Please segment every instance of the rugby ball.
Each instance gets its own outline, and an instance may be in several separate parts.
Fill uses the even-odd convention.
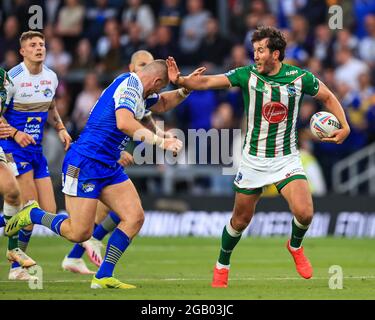
[[[331,113],[322,111],[322,112],[315,113],[311,118],[310,123],[310,129],[314,136],[320,139],[328,137],[330,137],[332,133],[336,130],[341,128],[341,125],[335,116]]]

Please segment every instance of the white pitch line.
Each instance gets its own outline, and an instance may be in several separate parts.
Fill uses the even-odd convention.
[[[166,278],[162,279],[140,278],[135,279],[129,279],[123,280],[127,282],[146,281],[172,281],[170,282],[179,281],[211,281],[211,278]],[[291,277],[277,278],[271,277],[269,278],[230,278],[229,281],[276,281],[297,280],[304,280],[300,277]],[[91,280],[44,280],[43,283],[86,283],[91,282]],[[353,276],[343,277],[347,280],[353,279],[358,280],[375,279],[375,275],[370,275],[368,276]],[[22,283],[22,281],[0,280],[0,283]],[[330,278],[322,277],[314,277],[310,280],[327,280]],[[25,283],[28,281],[24,281]]]

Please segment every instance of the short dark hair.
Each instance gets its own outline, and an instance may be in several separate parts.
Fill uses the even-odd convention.
[[[251,42],[253,43],[256,42],[260,41],[266,38],[268,38],[268,42],[267,46],[270,50],[272,52],[276,50],[280,52],[278,60],[282,62],[285,56],[286,41],[284,36],[281,31],[273,27],[268,27],[260,26],[254,31]]]
[[[45,40],[44,34],[38,31],[29,30],[31,31],[23,32],[21,35],[19,40],[20,42],[21,47],[22,45],[22,43],[27,40],[36,37],[42,38],[40,39]]]

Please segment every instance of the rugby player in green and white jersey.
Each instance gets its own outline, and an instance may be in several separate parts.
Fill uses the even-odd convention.
[[[2,148],[0,146],[0,195],[2,195],[4,200],[4,205],[3,207],[4,215],[0,215],[0,228],[5,226],[7,220],[17,213],[21,208],[21,199],[19,186],[13,173],[7,162],[5,154]],[[10,262],[18,262],[20,266],[10,273],[9,274],[9,280],[28,280],[36,278],[27,273],[27,268],[36,264],[35,261],[28,256],[19,248],[18,241],[18,233],[16,235],[9,237],[8,246],[6,257]],[[7,73],[3,68],[0,68],[0,139],[5,139],[11,136],[12,130],[9,124],[2,122],[1,117],[9,100],[8,93],[8,87],[12,85]]]
[[[176,84],[192,90],[220,89],[240,86],[243,95],[245,112],[247,119],[247,130],[244,143],[241,162],[234,183],[236,193],[233,213],[230,220],[223,230],[220,254],[214,270],[212,287],[227,287],[231,253],[240,239],[242,232],[249,225],[264,186],[274,184],[282,196],[286,199],[293,214],[291,238],[287,243],[287,248],[294,260],[297,271],[305,279],[312,278],[313,269],[303,250],[301,243],[313,218],[313,206],[312,199],[297,147],[297,134],[296,125],[299,109],[305,93],[319,99],[327,109],[337,117],[342,127],[333,133],[331,137],[321,141],[341,144],[351,132],[342,107],[331,91],[311,73],[294,66],[283,63],[286,41],[280,30],[269,27],[259,27],[253,34],[252,40],[255,64],[238,68],[225,74],[194,77],[182,77],[176,63],[171,56],[167,61],[169,74],[169,78]]]

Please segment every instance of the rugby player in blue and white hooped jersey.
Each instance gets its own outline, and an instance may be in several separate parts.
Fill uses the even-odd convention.
[[[89,270],[85,262],[82,257],[85,252],[93,264],[99,267],[103,260],[101,250],[103,246],[101,241],[106,235],[114,230],[120,221],[116,213],[112,211],[106,206],[99,201],[96,211],[95,227],[92,237],[83,243],[75,244],[67,256],[63,257],[62,268],[75,273],[86,274],[94,274],[95,272]],[[165,91],[160,94],[155,94],[145,99],[146,109],[145,114],[141,121],[143,125],[161,137],[166,138],[171,138],[174,134],[165,131],[156,124],[149,109],[153,106],[159,108],[154,104],[159,104],[166,103],[175,106],[179,105],[185,98],[189,96],[190,91],[184,88],[171,91]],[[137,72],[155,60],[151,53],[145,50],[140,50],[133,53],[129,67],[130,72]],[[133,158],[131,154],[126,151],[122,151],[118,163],[125,167],[133,163]],[[198,68],[192,74],[192,76],[197,76],[203,72],[205,68]]]
[[[44,127],[47,120],[58,132],[59,138],[65,146],[66,151],[69,147],[71,139],[62,122],[54,102],[54,97],[58,82],[56,74],[43,64],[46,53],[44,35],[36,31],[23,32],[20,38],[20,53],[23,57],[23,62],[11,69],[8,74],[13,85],[8,91],[10,101],[2,117],[12,126],[12,132],[10,138],[0,141],[0,145],[6,154],[20,187],[23,204],[32,199],[38,201],[43,209],[51,213],[56,213],[56,207],[53,188],[46,159],[43,154],[42,145]],[[25,252],[32,232],[32,226],[19,232],[18,246]],[[24,278],[28,276],[18,263],[13,263],[10,272],[9,278],[20,278],[19,273],[25,273]]]
[[[139,135],[142,141],[175,152],[180,152],[183,143],[175,138],[162,138],[145,128],[138,120],[144,116],[145,110],[144,100],[151,95],[158,92],[169,83],[167,67],[165,60],[155,60],[136,73],[124,73],[114,80],[110,86],[106,88],[93,108],[85,128],[77,142],[72,145],[65,158],[63,165],[63,192],[65,193],[66,207],[69,217],[63,214],[53,215],[40,209],[36,202],[26,207],[10,220],[5,229],[5,235],[12,235],[22,228],[30,224],[42,224],[58,234],[74,242],[82,242],[88,240],[92,234],[98,200],[101,201],[120,216],[121,221],[109,239],[104,260],[91,283],[91,288],[116,288],[127,289],[135,287],[123,283],[113,277],[113,271],[116,264],[127,247],[143,225],[144,213],[137,191],[117,160],[129,140],[135,135]],[[156,112],[164,112],[173,108],[174,104],[160,103],[150,109]]]

